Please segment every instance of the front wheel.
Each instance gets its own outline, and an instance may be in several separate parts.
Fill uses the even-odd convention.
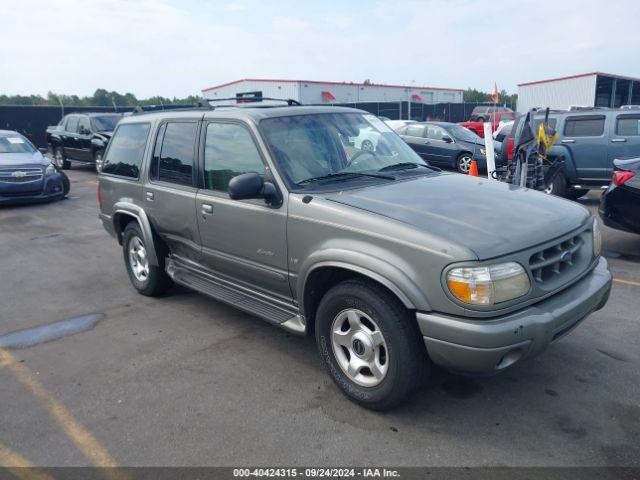
[[[404,402],[423,381],[429,368],[429,362],[421,335],[413,318],[400,302],[386,290],[374,284],[356,280],[348,280],[337,285],[327,292],[321,301],[317,312],[316,341],[323,362],[338,387],[352,400],[365,407],[377,410],[388,410]]]
[[[471,167],[472,158],[471,154],[467,153],[468,152],[464,152],[459,155],[456,161],[456,170],[460,173],[464,174],[468,174]]]
[[[545,193],[562,197],[565,197],[567,192],[567,184],[565,176],[561,173],[557,173],[549,184],[544,190]]]
[[[123,254],[125,263],[130,280],[133,285],[140,294],[147,296],[159,296],[172,286],[172,281],[162,267],[153,265],[149,262],[148,253],[148,247],[146,243],[145,238],[137,222],[130,222],[126,227],[123,233]]]

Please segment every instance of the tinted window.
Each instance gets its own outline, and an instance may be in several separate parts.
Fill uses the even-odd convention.
[[[129,124],[121,125],[116,131],[109,145],[108,152],[102,168],[102,172],[117,175],[133,178],[138,178],[146,143],[150,128],[150,124],[146,123],[135,123]]]
[[[441,140],[443,136],[448,135],[442,128],[434,125],[428,125],[427,128],[427,132],[426,136],[430,139]]]
[[[164,133],[161,144],[157,139],[156,144],[156,148],[160,145],[160,152],[154,150],[154,160],[158,163],[152,167],[152,173],[151,178],[167,182],[188,186],[193,186],[193,168],[195,152],[195,142],[197,129],[198,125],[197,122],[168,122],[164,128]]]
[[[78,127],[79,119],[77,116],[70,116],[67,122],[65,130],[68,132],[76,132]]]
[[[243,173],[254,172],[264,175],[264,165],[257,149],[248,131],[242,126],[235,124],[212,123],[207,126],[205,149],[205,170],[204,174],[205,188],[213,190],[227,191],[229,181],[234,177]]]
[[[628,116],[619,116],[617,120],[616,129],[616,134],[624,136],[636,136],[640,135],[640,115],[630,115]]]
[[[571,117],[567,118],[564,131],[564,136],[577,137],[601,136],[604,132],[605,116],[585,116],[583,117]]]
[[[79,120],[78,129],[78,133],[80,133],[82,129],[89,131],[91,130],[89,121],[87,117],[80,117]]]
[[[409,125],[407,128],[406,135],[410,136],[419,137],[423,137],[425,127],[422,125]]]

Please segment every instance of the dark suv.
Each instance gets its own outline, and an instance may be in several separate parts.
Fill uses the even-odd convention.
[[[47,127],[46,138],[49,151],[54,156],[54,161],[58,168],[67,169],[71,167],[71,161],[95,164],[96,171],[100,171],[105,150],[116,126],[122,115],[115,113],[74,113],[65,116],[56,126]]]
[[[541,352],[606,303],[612,279],[600,250],[599,225],[584,207],[542,193],[470,176],[443,172],[429,166],[380,119],[366,112],[347,108],[293,106],[262,108],[251,106],[135,114],[122,120],[113,135],[99,179],[100,217],[106,230],[119,240],[130,281],[142,295],[161,295],[175,281],[298,334],[314,334],[320,355],[334,381],[352,399],[370,408],[388,409],[403,401],[427,376],[431,362],[461,372],[496,373]],[[373,150],[353,139],[376,138]]]

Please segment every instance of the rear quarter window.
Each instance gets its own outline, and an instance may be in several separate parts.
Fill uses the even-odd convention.
[[[140,169],[150,129],[150,123],[129,123],[118,126],[110,143],[102,169],[103,173],[121,176],[135,179],[139,178]]]
[[[590,137],[601,136],[604,132],[605,120],[605,116],[580,116],[578,117],[570,117],[566,119],[564,131],[564,135],[570,137]]]

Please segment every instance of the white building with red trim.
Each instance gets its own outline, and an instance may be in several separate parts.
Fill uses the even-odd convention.
[[[640,105],[640,78],[630,77],[599,72],[586,73],[519,84],[517,110],[523,113],[533,108],[567,109],[572,106],[597,107],[619,107],[623,105]]]
[[[393,85],[305,80],[251,79],[242,79],[224,84],[203,89],[203,96],[208,99],[260,97],[268,97],[282,99],[292,99],[305,104],[324,104],[374,102],[409,102],[429,104],[442,103],[459,103],[463,101],[463,89],[406,85]]]

